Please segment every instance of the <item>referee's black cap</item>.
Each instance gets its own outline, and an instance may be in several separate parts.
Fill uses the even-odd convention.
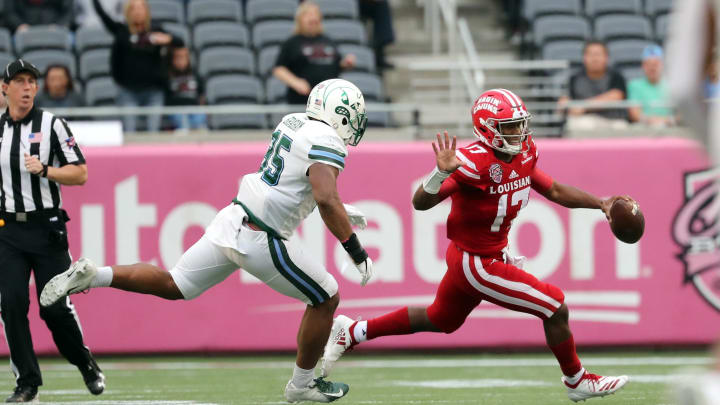
[[[3,79],[5,83],[9,83],[12,78],[19,73],[23,72],[27,72],[33,75],[37,80],[41,75],[40,71],[32,64],[22,59],[17,59],[6,66],[3,73]]]

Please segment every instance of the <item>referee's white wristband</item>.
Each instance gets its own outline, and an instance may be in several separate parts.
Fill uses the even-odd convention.
[[[442,171],[435,167],[431,173],[427,176],[423,182],[423,188],[427,193],[432,194],[438,194],[441,187],[443,181],[449,177],[451,173],[446,171]]]

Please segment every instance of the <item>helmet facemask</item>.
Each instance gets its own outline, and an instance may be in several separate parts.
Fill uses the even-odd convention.
[[[520,153],[527,152],[529,148],[526,142],[528,135],[532,134],[529,128],[529,120],[533,117],[529,114],[523,117],[497,120],[491,118],[487,120],[480,120],[485,127],[493,133],[492,141],[489,145],[494,149],[507,154],[516,155]],[[505,133],[511,128],[516,128],[519,126],[519,130],[511,131],[514,133]]]
[[[354,117],[346,107],[342,106],[337,106],[334,112],[343,116],[342,125],[348,125],[350,129],[346,132],[351,135],[344,139],[345,143],[352,146],[357,146],[364,134],[367,124],[367,117],[365,111],[360,112],[360,103],[356,103],[358,102],[348,105],[354,112]]]

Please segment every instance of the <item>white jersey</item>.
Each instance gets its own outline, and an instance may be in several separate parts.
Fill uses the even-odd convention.
[[[283,238],[288,239],[299,225],[313,210],[316,206],[308,176],[308,168],[315,163],[328,164],[342,171],[348,151],[343,141],[332,127],[322,122],[309,119],[305,113],[294,113],[284,117],[273,133],[271,143],[257,173],[248,174],[243,177],[236,199],[248,215],[258,226],[270,228]]]

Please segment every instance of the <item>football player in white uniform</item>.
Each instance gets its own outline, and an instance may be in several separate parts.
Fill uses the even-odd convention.
[[[327,381],[315,377],[314,369],[329,335],[335,310],[339,302],[337,282],[316,259],[304,253],[298,242],[288,240],[301,222],[317,207],[326,226],[341,242],[362,277],[361,284],[365,285],[373,275],[372,262],[351,228],[351,224],[365,227],[365,216],[352,206],[344,206],[336,190],[336,178],[344,168],[348,145],[356,146],[364,134],[367,121],[363,95],[356,86],[346,80],[332,79],[319,84],[311,90],[305,112],[285,116],[272,134],[272,140],[258,171],[244,176],[234,202],[221,210],[208,227],[203,237],[185,252],[175,267],[168,272],[151,264],[118,265],[98,268],[87,259],[80,259],[67,270],[47,283],[41,294],[41,305],[48,306],[67,295],[98,287],[109,287],[171,299],[193,299],[225,279],[239,267],[253,275],[278,292],[307,303],[298,334],[298,351],[293,375],[285,389],[285,397],[290,402],[308,401],[331,402],[347,394],[349,387],[345,384]]]

